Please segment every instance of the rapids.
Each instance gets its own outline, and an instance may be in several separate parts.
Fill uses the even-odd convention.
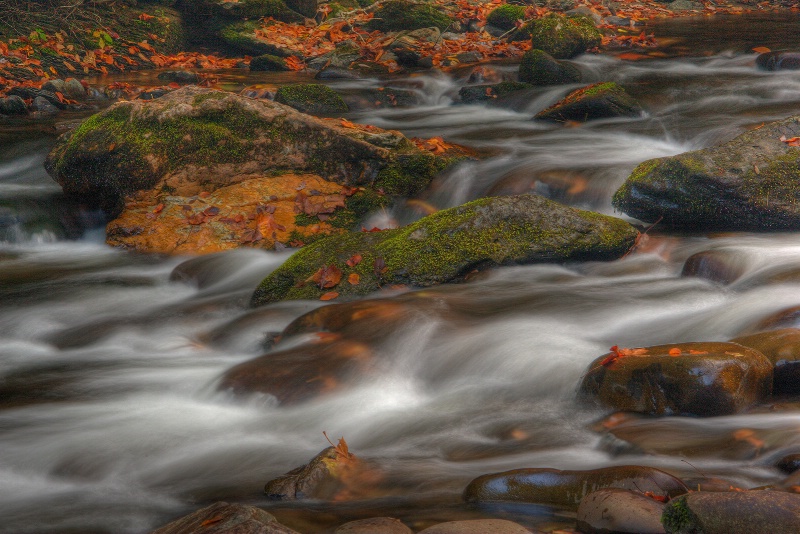
[[[560,512],[537,506],[500,506],[476,510],[461,502],[460,491],[476,475],[518,467],[593,468],[623,463],[661,467],[679,476],[720,476],[748,488],[781,480],[771,463],[783,454],[800,450],[800,412],[785,410],[699,420],[676,418],[643,429],[659,438],[657,455],[622,449],[589,428],[604,414],[576,403],[575,390],[589,362],[615,345],[632,347],[684,341],[722,341],[754,329],[765,317],[800,304],[800,233],[659,236],[657,226],[641,250],[617,262],[499,268],[468,283],[418,291],[408,319],[369,333],[369,345],[381,356],[378,370],[347,391],[291,407],[279,407],[267,397],[238,401],[214,389],[223,370],[264,353],[263,340],[322,302],[290,302],[249,310],[246,303],[257,283],[290,253],[241,250],[207,258],[161,257],[126,253],[104,246],[101,215],[65,200],[41,166],[54,137],[45,129],[14,138],[6,125],[0,155],[0,533],[143,533],[217,499],[258,504],[301,532],[322,532],[350,519],[385,514],[420,523],[497,514],[539,528],[570,523]],[[462,164],[437,180],[422,199],[440,209],[490,194],[536,192],[578,207],[614,214],[609,199],[639,161],[709,146],[760,124],[796,113],[800,106],[800,71],[757,72],[750,47],[791,45],[793,27],[782,17],[666,22],[655,28],[675,57],[628,62],[609,56],[581,56],[574,61],[590,81],[617,80],[641,101],[647,113],[635,119],[597,121],[574,128],[535,123],[530,117],[577,85],[540,89],[504,106],[453,104],[470,71],[441,74],[423,73],[392,81],[390,85],[418,92],[421,104],[412,109],[352,113],[346,118],[422,137],[440,136],[492,155],[481,161]],[[265,481],[306,462],[327,445],[322,433],[346,438],[352,452],[380,463],[396,491],[345,503],[269,503],[261,494]],[[680,274],[689,256],[709,249],[725,254],[741,275],[728,285]],[[759,454],[742,457],[724,437],[746,427],[765,443]],[[423,215],[404,205],[374,216],[376,221],[406,223]],[[266,81],[230,73],[232,86]],[[495,70],[512,78],[515,65],[499,65]],[[800,327],[800,319],[791,316],[782,325]],[[403,300],[403,294],[387,293],[381,297]],[[333,86],[352,90],[353,80]]]

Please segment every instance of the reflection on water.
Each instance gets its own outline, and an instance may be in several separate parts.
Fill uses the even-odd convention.
[[[278,332],[322,303],[290,301],[251,311],[245,306],[256,283],[289,254],[244,250],[203,258],[162,258],[124,253],[104,247],[95,215],[65,201],[39,166],[53,138],[44,137],[0,150],[0,504],[2,533],[142,532],[216,498],[264,505],[301,531],[318,532],[351,518],[385,514],[423,522],[499,514],[529,525],[559,524],[553,510],[531,506],[501,506],[479,510],[461,505],[460,492],[475,475],[518,467],[586,468],[635,463],[664,468],[680,476],[718,476],[746,488],[781,480],[771,461],[800,447],[796,437],[800,418],[789,404],[753,414],[702,420],[629,420],[605,437],[592,429],[603,413],[576,404],[573,393],[588,363],[612,346],[639,346],[686,341],[720,341],[752,330],[767,317],[800,305],[800,238],[799,234],[652,237],[640,251],[616,262],[512,267],[495,270],[467,284],[380,295],[337,327],[344,338],[370,348],[370,371],[331,394],[291,406],[280,406],[264,395],[238,401],[215,388],[223,371],[262,354]],[[618,80],[645,104],[645,117],[568,127],[532,122],[533,114],[572,89],[565,86],[537,91],[511,108],[452,104],[467,75],[421,75],[391,83],[417,92],[421,105],[412,109],[359,112],[350,118],[424,137],[438,136],[485,150],[491,157],[460,165],[433,184],[425,201],[442,208],[488,194],[531,192],[611,214],[610,196],[639,161],[706,146],[795,111],[800,103],[800,72],[760,73],[753,68],[753,55],[739,42],[712,56],[629,63],[603,56],[584,56],[574,61],[589,78]],[[267,480],[305,462],[326,445],[321,431],[345,436],[353,451],[380,464],[393,490],[355,503],[266,504],[259,493]],[[680,276],[687,258],[708,250],[724,260],[731,274],[724,284],[699,276]],[[272,350],[290,350],[319,339],[314,328],[294,326]],[[399,205],[391,215],[406,222],[422,214]],[[741,428],[751,429],[750,441],[735,438]],[[790,312],[780,325],[796,325]]]

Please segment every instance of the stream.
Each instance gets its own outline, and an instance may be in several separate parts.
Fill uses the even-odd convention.
[[[224,370],[265,353],[264,340],[323,302],[286,302],[251,310],[246,305],[256,285],[291,254],[245,249],[202,258],[149,256],[114,250],[104,244],[103,216],[65,199],[41,165],[56,137],[47,125],[24,130],[5,125],[0,140],[0,533],[144,533],[216,500],[263,506],[283,523],[303,533],[328,532],[348,520],[381,515],[399,517],[416,530],[439,521],[501,516],[544,531],[571,525],[574,514],[534,505],[469,506],[460,500],[464,486],[477,475],[522,467],[581,469],[630,464],[655,466],[683,478],[720,477],[744,489],[777,482],[785,477],[771,465],[780,457],[800,450],[800,412],[787,403],[726,418],[642,420],[631,432],[650,447],[629,448],[592,429],[608,413],[576,402],[575,391],[590,362],[613,346],[632,347],[692,341],[723,341],[764,327],[800,326],[800,313],[772,317],[800,304],[800,233],[662,235],[656,225],[641,248],[618,262],[501,267],[464,284],[376,295],[403,308],[402,314],[359,334],[380,363],[355,386],[305,403],[281,408],[269,398],[236,399],[215,387]],[[784,14],[658,22],[653,28],[666,57],[624,62],[610,55],[584,55],[573,61],[589,81],[617,81],[648,110],[639,118],[596,121],[573,128],[531,121],[531,117],[578,85],[541,88],[495,105],[460,105],[453,102],[472,69],[443,73],[424,72],[390,80],[388,86],[415,91],[421,104],[412,108],[349,113],[345,118],[425,138],[438,136],[492,155],[478,162],[463,163],[438,178],[421,199],[441,209],[484,196],[535,192],[569,205],[615,215],[610,197],[639,162],[712,145],[800,110],[800,71],[764,72],[755,69],[752,46],[797,47],[798,16]],[[352,452],[379,465],[391,491],[334,502],[269,502],[263,494],[264,482],[308,461],[327,445],[323,430],[334,440],[344,435]],[[703,251],[717,251],[737,273],[729,284],[681,275],[686,259]],[[220,80],[232,87],[306,80],[309,75],[220,72]],[[424,214],[403,203],[363,224],[406,224]],[[764,444],[751,451],[731,436],[746,428]],[[344,93],[379,84],[377,79],[331,83]],[[516,64],[489,66],[499,77],[514,78]]]

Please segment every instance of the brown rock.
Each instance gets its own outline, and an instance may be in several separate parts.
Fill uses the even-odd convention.
[[[617,488],[607,488],[588,494],[581,500],[577,513],[577,525],[580,532],[593,534],[606,532],[640,534],[661,534],[665,532],[660,520],[665,504],[639,493]]]
[[[274,516],[254,506],[218,502],[172,522],[152,532],[152,534],[192,534],[196,533],[209,534],[298,534],[297,532],[278,523]]]
[[[681,276],[692,276],[706,279],[724,284],[729,284],[741,276],[745,271],[745,267],[741,263],[741,258],[736,253],[717,250],[710,250],[697,253],[689,257],[684,264]]]
[[[616,410],[631,411],[655,415],[683,415],[712,416],[736,413],[768,397],[772,390],[772,365],[764,355],[752,349],[733,343],[682,343],[633,349],[623,349],[601,356],[590,364],[580,387],[580,395]]]
[[[338,527],[333,534],[411,534],[414,532],[399,520],[394,518],[386,517],[376,517],[348,522]]]
[[[419,534],[532,534],[530,530],[517,523],[511,521],[499,519],[479,519],[477,520],[466,520],[446,522],[434,525],[419,532]]]
[[[800,394],[800,329],[794,328],[785,329],[763,332],[734,338],[730,341],[754,349],[765,355],[773,365],[773,395],[793,395]]]

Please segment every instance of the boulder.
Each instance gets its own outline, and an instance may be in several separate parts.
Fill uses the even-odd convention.
[[[304,113],[333,115],[348,112],[348,107],[340,95],[328,86],[321,84],[294,84],[280,87],[275,96],[275,101],[292,107]]]
[[[167,83],[176,83],[184,85],[189,84],[195,84],[199,82],[200,78],[197,73],[186,70],[175,70],[171,71],[160,72],[157,77],[160,80]]]
[[[270,499],[279,500],[322,499],[332,499],[337,493],[341,491],[349,474],[360,467],[361,461],[345,448],[332,446],[325,449],[316,456],[307,464],[294,469],[283,475],[268,482],[265,486],[265,492]]]
[[[531,531],[519,524],[508,520],[498,519],[476,519],[474,520],[463,520],[440,523],[427,528],[419,532],[419,534],[531,534]]]
[[[800,225],[800,148],[784,142],[800,135],[800,116],[794,116],[747,132],[720,145],[675,156],[648,160],[637,166],[613,198],[615,208],[645,222],[660,220],[661,226],[693,230],[756,231],[797,230]]]
[[[800,453],[794,453],[782,457],[775,463],[775,467],[783,472],[788,474],[792,474],[800,470]]]
[[[602,35],[590,18],[582,15],[569,17],[555,13],[551,13],[526,24],[521,30],[531,35],[532,49],[539,49],[558,59],[569,59],[585,52],[589,49],[601,45]]]
[[[435,27],[444,32],[452,24],[453,20],[437,6],[426,2],[412,3],[402,0],[388,0],[377,8],[374,12],[374,17],[368,22],[367,26],[370,30],[389,31],[395,31],[414,30],[424,28]]]
[[[560,101],[536,114],[536,119],[554,122],[585,121],[604,118],[625,117],[639,117],[643,111],[640,105],[620,86],[612,81],[603,83],[596,83],[573,91]]]
[[[519,68],[518,81],[538,86],[556,85],[576,83],[580,82],[581,77],[580,71],[575,67],[569,63],[557,60],[547,53],[541,50],[536,49],[525,52],[522,58]]]
[[[800,532],[800,495],[776,491],[754,490],[741,492],[697,492],[686,495],[672,501],[667,506],[661,519],[667,533],[740,534],[767,534]]]
[[[268,55],[280,57],[286,57],[300,54],[264,40],[255,31],[261,31],[261,26],[258,21],[248,20],[244,21],[220,21],[209,24],[208,33],[214,33],[224,44],[232,49],[254,57],[264,55]]]
[[[10,116],[15,115],[26,115],[28,111],[26,104],[22,97],[16,95],[12,95],[4,98],[0,98],[0,115],[6,115]]]
[[[524,20],[526,9],[524,6],[515,4],[502,4],[490,12],[486,19],[487,24],[491,25],[501,30],[506,31],[513,29],[519,20]]]
[[[746,272],[747,266],[742,257],[737,251],[720,249],[722,250],[707,250],[691,255],[685,262],[680,276],[687,277],[699,277],[723,284],[729,284],[736,280]]]
[[[639,233],[632,226],[616,218],[563,206],[539,196],[520,196],[485,198],[432,214],[404,228],[374,232],[351,233],[321,240],[299,251],[265,279],[254,293],[250,304],[256,306],[285,299],[319,299],[323,294],[332,293],[346,297],[370,293],[385,285],[405,284],[422,287],[461,280],[470,272],[500,265],[591,260],[618,259],[630,249]],[[340,271],[337,283],[322,283],[319,274],[322,270]],[[354,264],[354,257],[361,258]]]
[[[469,483],[464,493],[464,498],[469,502],[511,501],[561,506],[575,509],[586,495],[604,488],[615,488],[643,492],[651,492],[655,496],[666,499],[681,495],[688,491],[685,485],[677,478],[663,471],[650,467],[630,465],[609,467],[591,470],[579,471],[562,470],[547,468],[527,468],[480,476]]]
[[[737,337],[730,341],[758,351],[765,355],[773,365],[773,395],[800,395],[800,329],[794,328],[787,328]]]
[[[610,353],[599,357],[590,364],[580,386],[580,395],[601,405],[617,410],[630,411],[654,415],[716,416],[734,414],[768,397],[772,391],[772,366],[768,359],[758,351],[733,343],[681,343],[632,349],[615,349]]]
[[[74,78],[67,78],[65,81],[65,94],[68,98],[80,101],[87,99],[87,93],[86,89],[81,82]]]
[[[224,502],[218,502],[181,518],[153,531],[151,534],[185,534],[189,533],[218,534],[298,534],[297,532],[278,523],[274,516],[263,510],[253,506],[238,504],[231,504]]]
[[[800,70],[800,52],[794,51],[772,51],[764,53],[758,55],[755,62],[757,66],[761,69],[769,71],[786,70]]]
[[[277,72],[288,71],[290,70],[286,63],[286,58],[270,54],[264,54],[252,59],[249,66],[250,70],[256,72]]]
[[[113,244],[138,250],[169,253],[212,252],[242,246],[272,248],[277,243],[304,241],[351,227],[363,214],[387,204],[393,196],[410,196],[419,192],[453,159],[421,150],[398,132],[313,118],[281,104],[188,85],[153,101],[122,101],[84,121],[77,129],[61,137],[46,160],[45,167],[69,196],[104,210],[112,220],[122,214],[122,220],[109,222],[108,235]],[[158,228],[162,223],[175,231]]]
[[[622,534],[664,534],[665,531],[660,521],[664,508],[664,503],[638,492],[617,488],[606,488],[588,494],[581,500],[577,512],[577,526],[579,531],[590,534],[612,532]]]
[[[359,520],[351,521],[340,526],[334,531],[334,534],[413,534],[413,531],[398,519],[387,517],[376,517]]]

